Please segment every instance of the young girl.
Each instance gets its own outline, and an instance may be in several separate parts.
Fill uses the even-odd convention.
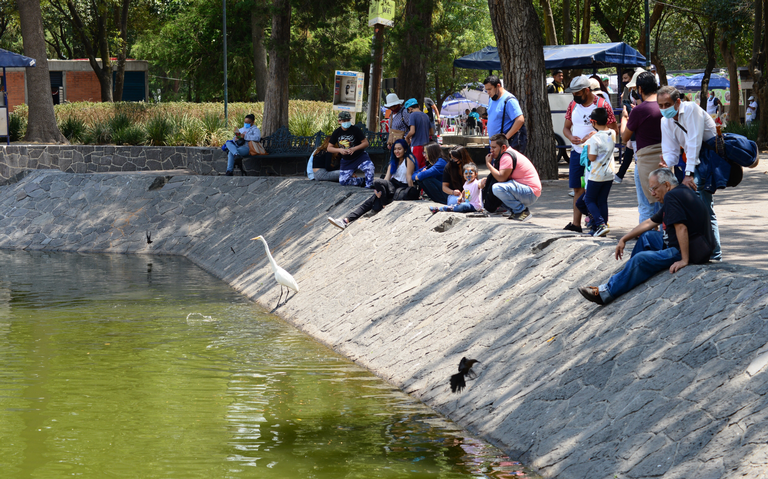
[[[464,167],[472,161],[467,149],[461,145],[451,150],[449,157],[449,161],[445,167],[442,180],[442,190],[447,196],[447,205],[454,205],[458,203],[458,199],[461,194],[461,189],[464,182],[463,173]]]
[[[351,223],[369,211],[377,212],[395,200],[419,200],[419,194],[413,186],[412,176],[417,166],[416,160],[405,140],[399,139],[393,143],[390,165],[384,179],[375,179],[372,185],[375,193],[344,218],[336,218],[328,217],[328,221],[335,226],[343,230]]]
[[[478,171],[477,166],[471,162],[464,167],[464,173],[465,182],[463,186],[463,190],[458,200],[458,204],[454,205],[439,207],[430,206],[429,209],[433,214],[439,211],[451,211],[459,213],[465,213],[479,211],[482,209],[482,189],[485,185],[485,179],[481,180],[478,179]]]

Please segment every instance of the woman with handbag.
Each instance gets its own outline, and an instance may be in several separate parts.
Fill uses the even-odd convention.
[[[399,139],[393,143],[390,164],[384,179],[375,179],[372,186],[375,191],[373,195],[345,217],[336,219],[329,216],[328,221],[335,226],[343,230],[351,223],[369,211],[378,212],[393,201],[410,200],[419,200],[418,190],[414,186],[412,176],[417,166],[416,160],[405,140]]]
[[[226,142],[224,147],[228,153],[228,160],[226,172],[226,176],[233,176],[236,156],[248,156],[250,152],[249,145],[250,141],[258,142],[261,138],[261,134],[259,128],[255,126],[255,117],[252,113],[245,116],[243,128],[234,128],[235,135],[233,139]]]

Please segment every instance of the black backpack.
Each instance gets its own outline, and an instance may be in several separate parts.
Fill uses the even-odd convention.
[[[502,201],[495,196],[492,191],[492,186],[499,182],[491,173],[487,178],[485,187],[483,189],[482,194],[484,209],[492,214],[503,204]],[[506,151],[499,156],[499,158],[493,160],[492,165],[499,170],[500,160],[505,154],[509,154],[512,158],[513,162],[513,167],[510,173],[510,178],[516,168],[517,164],[517,158],[516,153],[514,151]]]

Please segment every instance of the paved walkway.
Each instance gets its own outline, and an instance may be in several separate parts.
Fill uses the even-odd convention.
[[[768,154],[761,154],[761,163],[754,169],[744,169],[744,179],[738,187],[718,191],[715,197],[715,210],[718,217],[724,262],[768,269],[768,235],[765,231],[765,227],[768,223]],[[545,183],[541,198],[531,209],[533,216],[529,221],[535,224],[561,229],[572,219],[572,198],[568,196],[567,167],[561,164],[560,173],[561,180]],[[612,187],[609,199],[609,211],[611,232],[608,236],[617,240],[638,223],[636,192],[634,182],[633,165],[628,171],[623,183]],[[480,176],[488,175],[486,171]]]

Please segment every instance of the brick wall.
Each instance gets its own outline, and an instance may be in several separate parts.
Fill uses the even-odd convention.
[[[96,74],[91,70],[87,71],[69,71],[65,72],[66,80],[66,100],[71,102],[84,101],[88,101],[101,102],[101,94],[100,85]]]
[[[13,112],[16,106],[25,103],[25,91],[24,72],[6,72],[8,79],[7,78],[8,98],[9,108],[10,112]],[[2,72],[0,69],[0,76],[2,76]],[[1,105],[2,100],[0,100]]]

